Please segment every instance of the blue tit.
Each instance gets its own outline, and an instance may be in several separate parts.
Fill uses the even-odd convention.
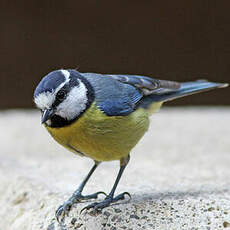
[[[58,220],[68,212],[73,204],[82,200],[97,198],[100,193],[105,194],[106,198],[101,202],[96,202],[87,206],[86,209],[100,210],[119,200],[124,199],[127,192],[114,196],[115,190],[123,172],[129,161],[129,153],[142,137],[148,129],[149,125],[149,116],[159,109],[164,102],[185,96],[217,88],[222,88],[227,86],[227,84],[215,83],[204,80],[180,83],[178,82],[155,79],[144,76],[130,75],[122,75],[87,73],[81,73],[74,69],[62,70],[64,69],[51,72],[42,79],[36,88],[34,94],[34,101],[37,107],[41,110],[42,114],[41,120],[45,127],[53,138],[67,149],[80,156],[88,157],[94,160],[94,165],[79,187],[67,201],[57,209],[56,216]],[[82,195],[83,188],[101,161],[120,160],[120,169],[118,175],[110,193],[107,195],[103,192],[98,192],[88,195]]]

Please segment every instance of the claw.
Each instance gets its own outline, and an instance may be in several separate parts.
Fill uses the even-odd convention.
[[[131,196],[130,193],[126,192],[125,192],[123,193],[122,193],[117,196],[113,199],[113,202],[115,202],[119,200],[124,200],[125,199],[125,195],[126,195],[130,198],[128,199],[131,200]]]
[[[106,196],[108,195],[104,192],[102,191],[100,191],[96,193],[98,194],[96,195],[102,194]]]
[[[98,197],[98,195],[102,194],[106,196],[108,195],[104,192],[103,191],[99,191],[99,192],[92,194],[84,196],[82,196],[82,199],[86,199],[84,200],[91,199],[97,199]]]
[[[72,204],[72,202],[70,201],[66,201],[63,205],[59,206],[59,207],[56,212],[55,214],[56,218],[59,223],[63,221],[63,219],[65,216],[66,215],[68,216],[69,211],[70,211]],[[60,222],[60,217],[62,217],[61,221]]]
[[[131,199],[131,195],[127,192],[123,192],[125,193],[122,193],[113,198],[114,197],[107,196],[104,201],[100,202],[95,202],[91,204],[90,204],[82,209],[80,212],[80,215],[84,210],[88,210],[92,208],[93,208],[95,212],[100,211],[104,208],[109,206],[110,204],[120,200],[124,200],[125,199],[125,195],[127,195],[129,197],[129,201]]]
[[[102,194],[106,196],[108,195],[105,192],[101,191],[98,192],[96,192],[96,193],[84,196],[79,192],[77,192],[70,197],[65,203],[58,208],[55,214],[56,218],[59,223],[63,221],[65,216],[67,215],[68,217],[69,211],[70,211],[73,204],[76,203],[80,202],[81,200],[96,199],[98,198],[98,195]],[[82,209],[80,213],[83,211]]]
[[[95,203],[90,204],[82,209],[80,212],[80,215],[84,210],[88,210],[92,208],[98,204],[98,202],[93,202]]]

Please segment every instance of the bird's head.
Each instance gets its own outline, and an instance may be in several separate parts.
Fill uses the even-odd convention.
[[[42,114],[41,122],[49,126],[54,127],[61,127],[70,124],[80,116],[89,106],[93,100],[93,89],[89,83],[80,73],[75,70],[57,70],[50,73],[43,78],[40,82],[36,88],[34,92],[34,101],[37,107],[41,110]]]

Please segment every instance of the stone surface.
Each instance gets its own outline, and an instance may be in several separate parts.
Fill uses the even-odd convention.
[[[149,229],[176,230],[180,229],[205,230],[230,229],[230,108],[218,107],[208,108],[200,107],[165,108],[153,116],[150,130],[132,152],[130,162],[123,176],[116,192],[129,191],[132,196],[131,201],[126,200],[105,209],[99,215],[89,211],[80,214],[80,210],[91,202],[88,201],[75,205],[61,226],[54,218],[55,211],[72,193],[89,170],[93,163],[90,159],[77,157],[54,142],[47,132],[40,124],[40,115],[38,111],[20,110],[4,111],[0,112],[0,138],[1,142],[0,153],[0,230],[35,230],[39,229],[52,230],[71,229],[88,230],[109,229],[114,230]],[[119,162],[102,163],[92,177],[84,190],[84,194],[95,192],[101,190],[109,193],[119,168]]]

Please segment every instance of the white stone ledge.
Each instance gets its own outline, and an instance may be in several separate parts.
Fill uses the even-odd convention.
[[[87,230],[110,229],[115,230],[148,229],[177,230],[181,229],[206,230],[230,229],[230,107],[204,107],[182,107],[180,108],[167,108],[152,116],[152,122],[150,130],[131,154],[131,160],[118,187],[117,193],[127,191],[131,193],[132,197],[131,201],[122,201],[105,209],[101,213],[96,215],[90,211],[80,214],[80,210],[91,202],[80,203],[74,206],[61,227],[54,218],[55,209],[68,198],[92,166],[90,159],[76,157],[55,143],[40,124],[39,111],[19,110],[0,112],[0,138],[1,142],[0,153],[0,230],[31,230],[43,229],[47,230],[72,229]],[[110,191],[117,173],[119,166],[118,162],[101,164],[92,177],[84,191],[85,194],[102,190],[106,192]]]

